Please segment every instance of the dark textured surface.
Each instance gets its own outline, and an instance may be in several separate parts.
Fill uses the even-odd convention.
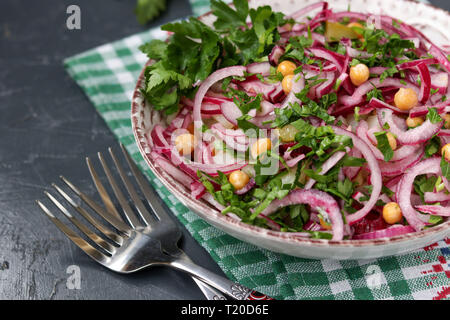
[[[51,222],[42,215],[33,200],[45,198],[42,191],[63,174],[89,193],[94,193],[84,161],[85,156],[94,157],[97,151],[105,151],[108,146],[118,147],[115,139],[82,92],[68,76],[61,65],[65,57],[146,29],[137,23],[133,14],[134,0],[72,0],[1,0],[0,5],[0,237],[0,299],[203,299],[202,295],[191,279],[185,275],[171,270],[157,268],[126,276],[115,274],[97,265],[61,234]],[[216,272],[222,272],[204,250],[184,231],[183,247],[193,260]],[[146,28],[191,14],[188,0],[168,0],[168,11]],[[65,26],[66,9],[69,4],[79,4],[82,12],[82,30],[69,31]],[[71,290],[67,288],[67,268],[72,265],[80,266],[81,273],[81,290]],[[434,0],[435,5],[450,9],[450,0]]]
[[[0,2],[0,233],[0,299],[202,299],[202,295],[192,280],[184,274],[168,269],[157,268],[126,276],[115,274],[96,264],[74,245],[41,213],[33,200],[44,199],[43,188],[50,191],[49,184],[58,181],[59,174],[63,174],[89,193],[94,194],[84,160],[85,156],[95,157],[97,151],[105,151],[108,146],[118,147],[114,137],[82,92],[64,70],[61,63],[64,58],[107,42],[115,40],[191,13],[188,1],[169,1],[167,12],[150,26],[142,27],[137,23],[133,13],[134,0],[63,1],[59,0],[12,0]],[[184,231],[183,247],[195,261],[217,272],[222,272],[207,253]],[[69,31],[66,27],[66,9],[69,4],[79,4],[82,14],[82,30]],[[69,290],[66,285],[69,275],[66,271],[69,265],[79,265],[81,272],[81,290]]]

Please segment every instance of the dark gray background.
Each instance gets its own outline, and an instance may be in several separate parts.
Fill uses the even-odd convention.
[[[137,24],[133,11],[135,0],[1,0],[0,5],[0,299],[203,299],[202,295],[192,280],[184,274],[163,268],[157,268],[126,276],[113,273],[95,263],[76,247],[40,212],[33,200],[44,199],[43,191],[62,174],[84,189],[94,194],[84,160],[85,156],[95,157],[97,151],[105,151],[108,146],[117,147],[116,140],[80,89],[67,74],[62,66],[62,59],[91,48],[175,19],[192,14],[188,0],[168,0],[168,10],[154,22],[144,27]],[[218,273],[222,272],[205,250],[196,243],[184,230],[182,247],[198,263]],[[82,30],[69,31],[66,27],[66,7],[71,4],[80,5],[82,13]],[[71,275],[66,272],[69,265],[76,265],[81,268],[81,290],[69,290],[66,285],[67,278]],[[432,0],[433,4],[450,10],[450,0]]]

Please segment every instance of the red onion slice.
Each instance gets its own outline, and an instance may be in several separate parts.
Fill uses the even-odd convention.
[[[426,65],[422,63],[417,66],[421,79],[421,88],[419,93],[418,100],[424,103],[428,100],[430,96],[431,82],[431,78],[429,70],[427,66],[428,65]]]
[[[431,106],[417,106],[410,110],[409,115],[411,117],[420,117],[425,115],[428,114],[429,109],[427,109]],[[440,114],[444,112],[447,112],[446,107],[450,105],[450,100],[447,100],[434,105],[432,107],[437,109],[437,112]]]
[[[153,145],[159,147],[169,147],[169,145],[163,134],[164,130],[164,129],[161,125],[157,124],[156,124],[153,129],[150,136],[151,136]]]
[[[251,74],[260,74],[263,76],[269,76],[270,74],[270,67],[271,67],[269,62],[257,62],[247,65],[247,72]]]
[[[374,231],[366,233],[354,235],[353,239],[371,239],[388,238],[405,234],[410,233],[416,231],[411,226],[395,225],[394,225],[385,229],[379,230]]]
[[[365,205],[361,209],[347,217],[347,221],[350,225],[355,223],[365,217],[375,205],[378,199],[381,192],[382,186],[382,178],[380,168],[376,159],[368,144],[351,132],[341,128],[337,127],[332,127],[336,134],[341,135],[346,135],[352,138],[353,143],[354,147],[358,149],[362,153],[366,160],[370,171],[370,178],[373,188],[370,198]]]
[[[331,92],[336,81],[336,77],[334,72],[327,72],[325,75],[325,77],[326,81],[319,85],[316,89],[316,96],[317,98],[321,98],[322,96],[327,94]]]
[[[215,163],[213,158],[212,153],[214,149],[214,145],[215,144],[211,143],[205,147],[202,152],[203,153],[202,158],[203,156],[203,162],[206,164],[213,164]]]
[[[235,150],[239,152],[246,152],[248,148],[248,145],[237,143],[232,137],[224,135],[222,132],[214,130],[213,132],[222,140],[225,142],[228,147]]]
[[[411,194],[413,190],[413,186],[414,180],[418,175],[425,174],[440,174],[440,158],[431,158],[422,161],[408,170],[403,176],[397,187],[396,198],[401,209],[403,215],[410,225],[417,231],[421,230],[426,224],[423,220],[424,217],[420,217],[420,213],[419,213],[412,207],[411,200]]]
[[[433,215],[436,215],[446,217],[450,217],[450,207],[445,207],[438,205],[418,205],[414,207],[419,211]]]
[[[369,68],[369,73],[372,74],[376,75],[380,75],[389,68],[385,67],[381,67],[377,66],[379,67],[373,67]]]
[[[281,230],[281,226],[273,220],[268,217],[261,214],[258,217],[262,219],[266,220],[266,223],[269,228],[276,231],[280,231]]]
[[[337,68],[339,72],[343,72],[346,70],[343,70],[344,64],[346,57],[342,55],[324,48],[310,48],[309,50],[313,55],[317,57],[322,58],[336,65]]]
[[[263,100],[260,105],[260,110],[256,111],[256,116],[259,117],[268,115],[271,112],[275,109],[275,105],[265,100]]]
[[[317,222],[310,220],[306,222],[303,227],[305,229],[303,230],[314,231],[320,231],[322,229],[320,225]]]
[[[188,188],[191,188],[191,183],[195,182],[192,178],[185,173],[174,166],[167,160],[164,157],[160,156],[153,156],[155,163],[163,169],[163,171],[167,173],[176,180],[184,185]]]
[[[380,150],[371,143],[370,144],[371,139],[369,131],[367,122],[361,119],[356,129],[356,134],[361,140],[365,141],[369,140],[369,143],[367,143],[367,147],[368,146],[372,152],[372,153],[377,160],[384,160],[384,156]],[[376,138],[375,141],[376,143]]]
[[[393,111],[398,114],[408,114],[409,112],[410,111],[404,110],[402,110],[389,104],[382,101],[376,98],[371,98],[368,105],[375,108],[387,108]]]
[[[294,95],[304,89],[305,85],[305,81],[303,77],[302,77],[300,73],[298,76],[294,78],[292,82],[292,86],[291,90],[279,108],[283,109],[289,106],[289,104],[297,102],[301,105],[303,103]]]
[[[424,195],[424,199],[426,203],[433,203],[437,202],[450,201],[450,194],[446,194],[443,192],[425,192]]]
[[[224,117],[232,124],[237,125],[237,119],[243,115],[241,110],[232,102],[226,102],[221,105],[221,110]],[[266,123],[266,122],[275,120],[275,114],[269,114],[263,116],[250,118],[249,122],[261,128],[266,128],[266,129],[270,128],[270,123]]]
[[[447,93],[449,81],[449,74],[445,72],[439,72],[431,75],[431,86],[433,89],[437,89],[439,94],[445,95]]]
[[[277,85],[276,85],[275,89],[270,93],[269,94],[269,100],[274,103],[278,103],[282,101],[285,96],[285,93],[282,87],[281,83]]]
[[[414,154],[402,160],[385,162],[386,161],[380,161],[379,164],[382,176],[391,177],[399,175],[405,172],[409,168],[413,166],[420,161],[424,153],[424,148],[420,147],[415,149]]]
[[[332,72],[337,71],[337,66],[334,64],[327,62],[326,61],[322,67],[316,65],[310,64],[306,64],[302,66],[303,68],[303,69],[316,72]]]
[[[283,207],[298,204],[307,204],[314,208],[318,209],[321,208],[326,212],[331,222],[333,233],[332,240],[342,240],[344,232],[344,225],[338,204],[333,197],[326,193],[318,190],[303,190],[297,189],[290,192],[287,196],[280,200],[278,199],[274,200],[261,214],[267,216]]]
[[[381,127],[384,127],[386,123],[389,125],[389,131],[396,136],[398,142],[402,144],[409,145],[416,145],[427,141],[434,135],[439,132],[442,125],[442,121],[438,123],[431,123],[431,121],[427,119],[423,124],[415,128],[407,130],[403,130],[399,127],[395,121],[396,116],[394,115],[392,110],[388,109],[381,109],[377,109],[378,119]]]
[[[338,77],[335,82],[334,88],[333,89],[337,92],[342,85],[346,82],[349,77],[349,74],[345,72],[338,76]]]
[[[250,191],[255,185],[256,184],[254,179],[252,177],[247,184],[242,188],[238,190],[235,190],[235,193],[239,195],[242,195]]]
[[[335,153],[328,159],[323,163],[321,169],[320,174],[324,174],[326,173],[332,168],[345,156],[346,152],[344,151],[340,151]],[[312,188],[316,181],[313,179],[309,179],[304,188],[305,189],[307,190]]]
[[[168,156],[173,164],[189,174],[193,177],[197,177],[197,171],[199,170],[213,176],[217,176],[219,170],[225,174],[227,174],[240,169],[248,164],[245,162],[237,162],[230,164],[223,165],[215,164],[209,164],[190,161],[184,157],[179,154],[175,147],[171,147],[169,151],[166,155]]]
[[[429,54],[430,54],[435,57],[444,68],[449,72],[450,72],[450,63],[447,57],[442,51],[442,50],[432,43],[431,42],[431,47],[429,50]]]
[[[349,180],[353,180],[354,179],[361,169],[361,167],[344,167],[343,170],[344,176],[348,178]],[[351,148],[349,155],[353,157],[361,158],[362,156],[361,152],[358,149],[354,148],[352,150]]]
[[[374,78],[376,79],[371,79],[357,88],[351,96],[342,96],[339,98],[339,102],[347,106],[355,106],[363,102],[363,97],[370,91],[375,87],[377,88],[394,86],[400,88],[410,88],[414,90],[419,95],[419,89],[414,85],[410,83],[406,82],[406,84],[400,79],[390,78],[386,78],[383,82],[378,78]]]
[[[203,196],[206,192],[206,189],[202,183],[198,181],[194,181],[190,184],[191,194],[195,199],[199,199],[203,197]]]
[[[244,81],[238,82],[238,85],[251,96],[253,96],[258,94],[262,94],[264,98],[264,99],[268,100],[271,93],[273,93],[276,89],[277,85],[275,84],[270,84],[261,82],[258,78],[254,79],[251,76],[250,78]]]
[[[305,7],[291,14],[286,16],[286,19],[292,18],[293,19],[297,19],[304,16],[305,15],[313,10],[322,6],[323,10],[324,9],[327,7],[328,3],[325,1],[320,1],[322,2],[318,2]]]
[[[200,132],[202,127],[203,123],[201,115],[201,107],[203,99],[206,93],[213,84],[228,77],[232,76],[236,76],[240,77],[244,76],[244,72],[246,71],[246,67],[242,66],[233,66],[217,70],[207,77],[200,86],[195,96],[193,111],[194,124],[196,131]]]
[[[221,110],[223,115],[226,119],[227,120],[234,125],[237,125],[237,121],[236,119],[243,115],[240,109],[236,106],[234,102],[226,102],[221,105]]]
[[[286,159],[286,164],[288,167],[292,167],[296,165],[297,163],[305,158],[305,156],[306,155],[302,154],[300,155],[299,155],[294,158],[287,160]]]
[[[423,65],[434,64],[438,63],[437,59],[433,58],[424,58],[426,59],[421,59],[405,62],[396,66],[397,69],[400,70],[406,70],[406,69],[418,67],[419,65]]]
[[[275,45],[272,50],[268,57],[269,61],[272,66],[277,66],[279,61],[279,58],[285,53],[285,49],[278,45]],[[269,68],[269,72],[270,74],[270,70]]]
[[[226,208],[225,207],[215,200],[213,196],[209,193],[207,191],[202,197],[202,198],[218,210],[221,211],[222,211]],[[229,213],[228,215],[230,215]],[[240,221],[240,218],[239,219]]]

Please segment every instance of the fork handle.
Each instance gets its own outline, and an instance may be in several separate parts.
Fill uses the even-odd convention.
[[[170,262],[166,265],[185,272],[197,278],[211,286],[237,300],[272,300],[274,299],[266,295],[250,289],[240,284],[233,282],[206,269],[190,261],[183,259],[177,259]]]

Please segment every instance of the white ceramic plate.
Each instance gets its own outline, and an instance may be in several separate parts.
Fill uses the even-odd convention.
[[[139,89],[143,84],[143,74],[140,75],[133,98],[131,115],[133,130],[137,144],[141,153],[149,167],[160,180],[181,202],[210,224],[239,239],[270,250],[294,256],[310,258],[353,259],[375,258],[403,253],[420,248],[444,238],[450,236],[450,221],[432,228],[419,232],[394,237],[371,240],[351,240],[333,241],[318,239],[307,239],[293,236],[288,233],[283,233],[260,228],[239,222],[222,214],[202,200],[196,200],[192,198],[188,190],[153,163],[150,157],[151,148],[146,137],[156,123],[165,123],[164,118],[145,103]],[[335,0],[328,3],[335,12],[347,10],[350,5],[352,11],[366,12],[377,14],[386,14],[411,24],[420,29],[438,45],[446,45],[450,44],[447,34],[450,26],[450,14],[443,10],[425,4],[412,1],[367,0]],[[251,7],[269,4],[276,11],[280,11],[288,14],[315,2],[317,0],[286,0],[282,1],[258,0],[250,0]],[[208,13],[199,18],[207,24],[212,25],[214,17]]]

